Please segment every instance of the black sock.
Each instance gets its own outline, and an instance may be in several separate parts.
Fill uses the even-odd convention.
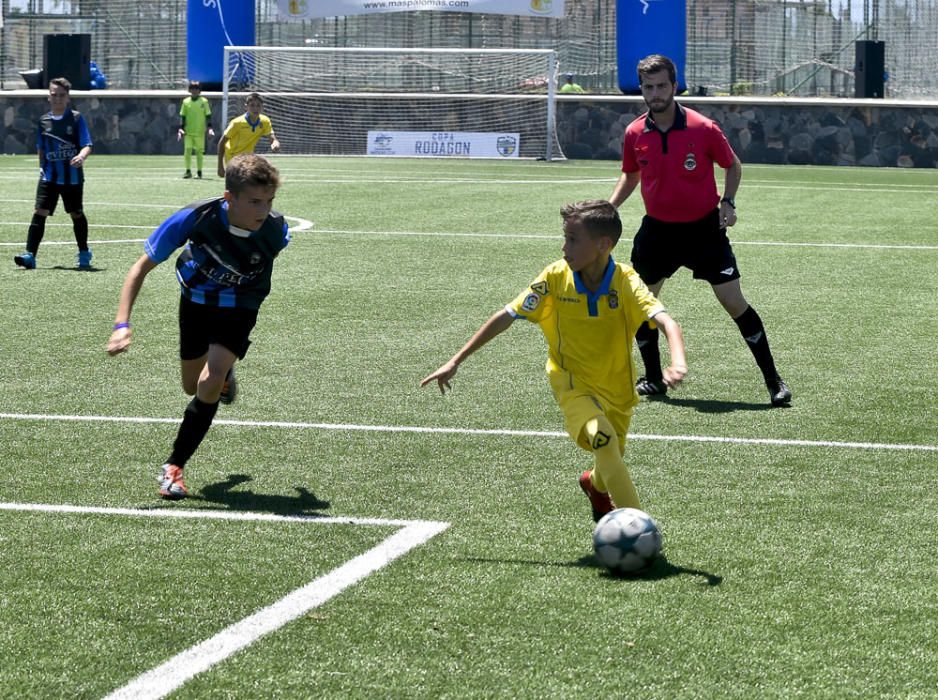
[[[34,214],[30,223],[28,230],[26,250],[36,256],[40,243],[43,238],[46,221],[46,216]]]
[[[73,228],[76,242],[80,251],[88,251],[88,231],[89,227],[88,222],[83,213],[73,220]]]
[[[661,381],[663,377],[661,366],[661,362],[659,344],[659,332],[656,326],[653,329],[647,321],[641,325],[636,333],[636,342],[642,358],[645,369],[645,377],[651,381]]]
[[[766,381],[777,379],[778,375],[762,321],[753,307],[749,306],[741,315],[734,320],[754,357]]]
[[[218,408],[218,402],[210,404],[201,401],[198,397],[194,397],[187,406],[183,419],[178,431],[168,463],[184,467],[204,438],[213,420]]]

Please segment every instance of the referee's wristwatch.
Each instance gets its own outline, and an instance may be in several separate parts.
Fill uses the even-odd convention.
[[[721,203],[727,203],[734,209],[736,208],[735,201],[736,200],[732,197],[724,197],[721,199]]]

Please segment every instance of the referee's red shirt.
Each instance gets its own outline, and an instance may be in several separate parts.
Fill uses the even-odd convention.
[[[713,162],[725,169],[733,165],[734,153],[724,134],[715,122],[692,110],[677,104],[674,125],[666,132],[661,132],[647,114],[635,119],[626,129],[624,138],[622,172],[627,173],[641,171],[641,191],[647,214],[656,219],[668,222],[688,222],[701,219],[718,206],[720,198],[714,174]]]

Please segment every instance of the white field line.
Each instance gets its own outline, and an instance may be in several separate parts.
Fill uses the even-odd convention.
[[[152,231],[156,230],[156,225],[152,226],[121,224],[100,224],[96,223],[92,225],[94,229],[141,230]],[[312,221],[296,217],[284,215],[284,218],[291,222],[290,229],[291,234],[312,229],[314,225]],[[146,239],[109,239],[107,240],[88,240],[89,244],[93,245],[119,243],[140,243]],[[70,222],[46,222],[46,228],[67,228],[71,230],[72,226]],[[43,245],[74,245],[74,241],[43,241]],[[5,222],[3,224],[11,227],[24,228],[30,225],[26,222]],[[0,246],[13,247],[22,247],[22,243],[14,242],[0,242]]]
[[[502,240],[519,240],[523,239],[546,240],[559,240],[559,235],[486,232],[430,232],[408,231],[373,231],[334,229],[316,229],[316,233],[323,234],[362,236],[394,236],[440,238],[496,238]],[[773,241],[744,241],[734,240],[732,245],[749,246],[830,248],[857,249],[910,250],[938,250],[938,245],[876,244]],[[89,240],[89,244],[96,245],[142,243],[145,239],[113,239]],[[287,217],[301,223],[295,227],[291,226],[291,233],[313,230],[314,222],[293,217]],[[137,229],[153,230],[155,227],[123,225],[95,225],[94,228]],[[69,240],[61,241],[44,240],[42,246],[74,246],[74,241]],[[22,248],[22,242],[0,242],[0,247]],[[25,228],[29,224],[24,222],[14,223],[7,222],[7,225]],[[72,228],[67,223],[46,225]]]
[[[317,233],[324,234],[427,237],[480,238],[556,240],[559,235],[488,232],[429,232],[407,231],[371,231],[332,229],[317,229]],[[845,243],[770,241],[745,241],[733,240],[733,245],[788,247],[916,250],[938,250],[938,246],[922,245]],[[292,232],[299,232],[313,229],[314,223],[304,218],[286,216],[288,220],[298,222],[290,227]],[[156,226],[93,224],[94,228],[108,229],[153,230]],[[179,209],[177,205],[148,203],[132,203],[133,208],[149,208],[171,210]],[[145,239],[89,240],[92,245],[139,243]],[[110,202],[92,202],[89,207],[128,207],[128,203]],[[0,203],[34,203],[31,199],[0,199]],[[48,227],[71,228],[71,222],[47,222]],[[3,225],[20,228],[28,227],[29,222],[3,222]],[[73,245],[73,241],[44,241],[43,245]],[[864,187],[864,183],[856,183],[842,190],[851,192]],[[0,247],[23,247],[20,242],[0,242]],[[770,188],[788,187],[784,185],[761,184],[754,186]],[[895,187],[922,187],[917,185],[895,185]],[[471,180],[471,182],[487,182],[484,180]],[[928,188],[928,193],[934,192],[935,188]],[[565,180],[568,184],[575,181]]]
[[[295,590],[274,603],[233,624],[207,639],[183,651],[106,696],[106,700],[155,700],[165,697],[194,677],[226,659],[266,635],[322,605],[340,593],[448,528],[450,524],[445,522],[290,516],[256,513],[170,509],[142,510],[123,508],[100,508],[58,505],[0,503],[0,510],[116,515],[144,517],[199,518],[251,521],[305,522],[314,524],[331,523],[346,523],[370,525],[396,525],[402,528],[374,547],[324,575]]]
[[[567,438],[567,433],[559,431],[456,428],[417,426],[396,426],[285,421],[256,421],[225,419],[216,419],[212,424],[252,428],[274,428],[319,430],[433,434],[486,435],[517,437]],[[741,444],[877,450],[938,452],[938,445],[906,444],[761,438],[744,438],[689,435],[629,434],[628,439],[634,440]],[[105,422],[139,424],[176,424],[180,420],[173,418],[138,417],[0,413],[0,420],[83,422]]]
[[[389,173],[326,178],[305,172],[290,175],[289,184],[343,184],[360,185],[365,184],[388,185],[416,184],[462,185],[493,184],[501,186],[520,185],[525,187],[538,184],[572,186],[583,184],[613,184],[619,179],[617,174],[589,177],[526,178],[510,177],[449,177],[433,175],[418,176]],[[772,180],[744,180],[742,187],[746,189],[774,189],[822,192],[902,194],[913,193],[932,194],[938,189],[930,183],[909,183],[833,182],[814,181],[784,182]],[[135,181],[165,182],[166,178],[161,176],[148,176],[138,174],[134,176]],[[0,175],[0,180],[21,180],[20,176]],[[34,200],[16,199],[0,199],[0,201],[32,203]],[[89,202],[89,206],[101,206],[100,203]],[[118,206],[129,206],[125,203]]]
[[[316,229],[316,233],[321,234],[365,235],[388,236],[465,237],[476,237],[497,238],[505,240],[528,239],[560,240],[561,235],[501,233],[466,232],[462,233],[448,232],[388,231],[358,231],[334,229]],[[795,247],[885,249],[938,250],[938,245],[873,244],[853,243],[796,242],[754,241],[747,241],[731,240],[732,245]]]

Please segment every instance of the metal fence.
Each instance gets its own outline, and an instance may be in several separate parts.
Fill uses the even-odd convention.
[[[871,39],[886,42],[886,97],[913,99],[938,99],[938,0],[687,0],[687,82],[693,93],[816,96],[854,96],[855,41]],[[497,48],[551,48],[557,50],[562,71],[576,73],[578,82],[593,93],[617,92],[615,32],[616,0],[567,0],[564,19],[441,12],[409,12],[329,18],[289,23],[278,19],[276,0],[256,0],[256,43],[269,46]],[[4,19],[0,34],[0,89],[25,88],[20,72],[42,67],[43,35],[58,33],[91,33],[92,56],[113,88],[132,89],[180,88],[186,81],[186,0],[0,0]]]

